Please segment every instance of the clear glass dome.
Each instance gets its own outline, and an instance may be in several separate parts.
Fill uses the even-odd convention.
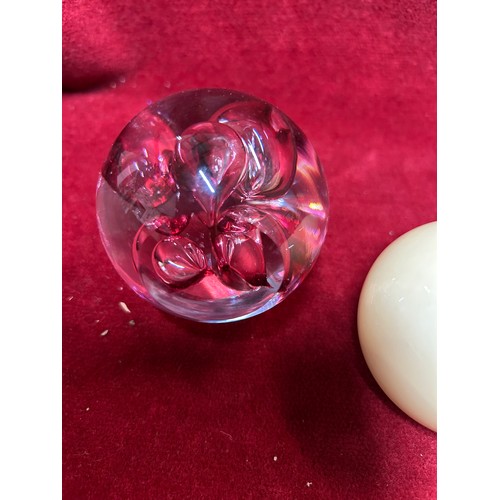
[[[327,187],[319,160],[311,144],[300,129],[277,108],[257,98],[234,91],[218,89],[200,89],[175,94],[148,107],[131,120],[116,140],[102,169],[97,188],[97,218],[103,244],[116,270],[134,291],[164,311],[200,322],[229,322],[256,315],[278,304],[302,282],[318,257],[326,232],[329,205]]]

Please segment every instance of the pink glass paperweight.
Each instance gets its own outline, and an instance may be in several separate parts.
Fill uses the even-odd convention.
[[[286,115],[265,101],[239,92],[219,89],[201,89],[177,93],[148,107],[131,120],[116,140],[102,169],[97,190],[97,217],[101,238],[108,255],[119,274],[135,292],[161,309],[178,316],[202,322],[219,323],[239,320],[262,313],[285,299],[304,279],[317,259],[326,234],[329,202],[326,183],[318,157],[306,136]]]

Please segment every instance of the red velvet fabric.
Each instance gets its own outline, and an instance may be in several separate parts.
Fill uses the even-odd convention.
[[[436,2],[408,0],[236,2],[232,0],[194,2],[67,0],[63,4],[63,196],[63,493],[67,499],[257,498],[268,499],[424,499],[436,497],[436,435],[408,418],[391,403],[374,381],[362,357],[356,330],[356,309],[362,283],[376,256],[395,238],[414,227],[436,219]],[[253,319],[226,325],[203,325],[169,316],[139,298],[121,282],[104,252],[96,228],[94,195],[98,172],[113,142],[128,120],[146,105],[173,92],[196,87],[226,87],[250,93],[274,103],[298,123],[312,141],[324,165],[331,197],[329,232],[319,260],[306,281],[284,303]],[[132,312],[128,314],[117,305],[123,300]]]

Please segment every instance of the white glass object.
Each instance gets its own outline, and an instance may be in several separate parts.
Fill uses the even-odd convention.
[[[416,228],[398,238],[381,253],[368,273],[362,290],[358,307],[358,330],[362,351],[372,374],[389,398],[408,415],[431,430],[437,430],[436,371],[436,325],[437,309],[436,286],[436,255],[437,223],[433,222]]]

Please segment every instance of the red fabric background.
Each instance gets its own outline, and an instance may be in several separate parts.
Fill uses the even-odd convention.
[[[233,0],[176,2],[120,0],[67,0],[63,5],[63,407],[63,492],[67,499],[255,498],[270,499],[420,499],[436,497],[436,435],[409,419],[386,398],[369,373],[358,345],[356,326],[357,301],[364,278],[377,255],[400,234],[436,218],[436,6],[434,1],[407,0],[238,2]],[[258,317],[227,325],[203,325],[171,317],[149,305],[124,286],[105,255],[96,229],[94,196],[98,172],[115,138],[128,120],[149,103],[177,91],[196,87],[226,87],[248,92],[274,103],[298,123],[315,145],[327,175],[331,199],[331,221],[322,254],[307,280],[283,303]],[[132,311],[129,316],[118,307],[123,300]]]

